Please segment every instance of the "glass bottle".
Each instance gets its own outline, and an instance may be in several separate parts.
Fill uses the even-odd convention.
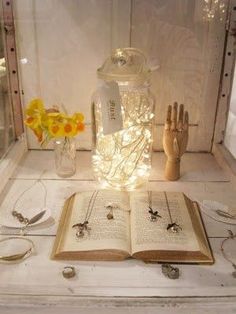
[[[54,144],[55,164],[56,168],[56,172],[58,176],[66,178],[66,177],[70,177],[74,175],[76,171],[76,143],[75,138],[71,137],[62,137],[64,138],[59,138],[55,139]]]
[[[133,48],[123,48],[121,49],[116,49],[112,55],[106,60],[102,67],[97,70],[98,78],[102,79],[102,85],[109,91],[117,85],[120,101],[120,115],[122,122],[122,127],[114,130],[113,125],[111,125],[112,132],[104,132],[105,128],[103,116],[107,103],[114,104],[114,100],[106,102],[107,98],[103,96],[101,87],[94,93],[92,103],[93,137],[94,148],[92,160],[95,175],[105,186],[109,186],[118,189],[132,189],[146,181],[149,177],[151,166],[152,134],[152,120],[154,116],[154,98],[149,90],[149,80],[151,72],[147,65],[145,56],[140,50]],[[113,114],[114,108],[108,107],[112,110],[109,115]],[[115,123],[114,120],[109,123]],[[111,92],[109,95],[115,94]]]

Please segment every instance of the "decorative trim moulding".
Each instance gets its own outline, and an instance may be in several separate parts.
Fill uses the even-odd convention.
[[[13,294],[11,295],[1,295],[1,299],[0,303],[1,309],[8,308],[11,303],[11,308],[16,309],[16,313],[25,313],[25,309],[30,307],[34,310],[46,311],[45,313],[51,313],[53,307],[53,313],[65,313],[66,309],[69,310],[71,314],[78,313],[78,308],[88,310],[94,309],[93,313],[117,313],[117,309],[120,309],[119,313],[121,313],[129,308],[129,313],[134,313],[138,312],[142,309],[143,311],[148,310],[148,313],[153,314],[158,312],[158,308],[163,313],[170,313],[172,308],[176,313],[188,313],[192,310],[207,310],[211,313],[222,313],[222,311],[230,311],[226,313],[233,313],[234,309],[236,309],[236,296],[200,297],[130,297],[114,297],[98,296],[100,297],[80,296],[77,295],[73,296],[33,295],[28,298],[23,298],[22,295]],[[46,308],[50,307],[51,309],[47,311],[46,309]],[[19,306],[21,309],[19,312]]]
[[[1,0],[2,7],[3,21],[4,33],[3,37],[4,43],[4,54],[6,57],[7,62],[8,76],[7,74],[8,79],[9,99],[12,106],[15,135],[16,139],[24,133],[23,119],[23,115],[21,103],[21,94],[19,86],[19,75],[18,70],[16,45],[15,30],[13,11],[13,0]]]
[[[235,32],[236,10],[236,0],[231,0],[228,11],[228,15],[225,28],[226,30],[226,37],[224,51],[223,61],[220,82],[220,86],[218,96],[218,100],[216,116],[215,127],[212,144],[217,143],[222,143],[224,139],[225,132],[228,115],[229,107],[231,96],[232,85],[234,76],[235,58],[236,54],[235,49]],[[212,151],[214,148],[212,146]]]

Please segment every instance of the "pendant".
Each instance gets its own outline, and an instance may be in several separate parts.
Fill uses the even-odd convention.
[[[89,233],[91,229],[92,228],[88,227],[88,223],[90,222],[86,221],[83,223],[79,223],[72,226],[72,228],[77,228],[76,237],[79,238],[79,239],[84,237],[85,235],[85,230],[89,235]]]
[[[162,218],[163,217],[159,215],[158,211],[156,211],[154,212],[152,208],[149,206],[149,211],[148,212],[150,215],[150,220],[153,222],[157,221],[158,218]]]
[[[107,217],[108,220],[110,220],[114,219],[113,210],[114,209],[118,209],[120,208],[119,205],[118,205],[114,203],[108,203],[105,207],[108,211],[109,209],[109,211],[106,217]]]
[[[112,211],[110,211],[107,215],[107,219],[110,220],[114,219],[114,217]]]
[[[113,207],[114,207],[112,203],[111,204],[109,203],[106,207],[107,211],[108,209],[109,211],[107,215],[107,219],[110,220],[114,219],[113,212]]]
[[[175,223],[170,223],[172,224],[168,224],[167,229],[166,227],[167,230],[172,232],[173,233],[177,233],[182,230],[182,229],[179,224]]]

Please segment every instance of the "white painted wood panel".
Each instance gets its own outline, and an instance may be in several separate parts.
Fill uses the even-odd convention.
[[[49,107],[56,104],[63,105],[70,114],[76,111],[82,111],[86,117],[86,122],[90,122],[90,99],[97,86],[96,70],[102,63],[111,51],[111,24],[112,0],[87,1],[81,0],[46,0],[42,1],[38,0],[17,0],[15,3],[15,13],[18,42],[19,59],[24,60],[20,64],[21,75],[22,79],[22,87],[24,91],[23,101],[25,106],[32,98],[40,97],[45,101],[45,105]],[[39,147],[34,137],[29,136],[29,147]],[[88,133],[86,140],[90,142],[90,137]]]
[[[190,135],[190,139],[188,149],[191,151],[210,151],[213,134],[220,77],[222,63],[225,31],[225,23],[228,1],[221,1],[216,4],[217,8],[212,19],[206,20],[204,8],[213,6],[212,2],[203,1],[169,0],[149,0],[147,6],[147,1],[143,0],[133,0],[131,45],[139,48],[145,51],[152,63],[159,63],[160,67],[158,70],[153,72],[152,89],[156,98],[156,123],[163,123],[166,113],[167,106],[175,101],[185,104],[186,109],[188,109],[190,117],[190,123],[197,125],[191,128]],[[154,147],[158,150],[162,148],[162,143],[161,139],[162,129],[158,128],[159,137],[154,143]],[[224,10],[218,6],[224,5]]]
[[[181,296],[185,297],[190,296],[236,296],[236,291],[235,279],[231,275],[232,269],[224,259],[219,249],[222,239],[211,239],[211,243],[216,261],[214,265],[180,265],[181,277],[177,280],[170,280],[163,276],[161,272],[161,265],[155,264],[145,264],[144,262],[135,260],[128,260],[120,262],[109,262],[53,261],[49,259],[53,243],[54,237],[46,236],[39,236],[35,237],[29,237],[34,241],[37,252],[35,255],[21,263],[12,265],[0,265],[1,276],[0,287],[0,291],[4,294],[30,295],[44,295],[46,300],[46,295],[55,296],[61,295],[66,296],[90,296],[110,297],[114,296],[133,297],[143,297],[162,296],[174,297]],[[78,269],[78,276],[71,280],[67,280],[60,274],[63,267],[68,264],[73,265]],[[234,259],[236,256],[236,246],[232,244],[229,248]]]
[[[190,314],[188,313],[200,314],[204,313],[209,314],[220,314],[224,313],[231,314],[235,314],[236,297],[221,297],[203,298],[205,297],[186,298],[182,297],[178,298],[171,298],[167,297],[163,298],[159,297],[143,298],[142,297],[136,298],[108,297],[104,299],[98,297],[48,296],[45,303],[45,296],[30,296],[30,298],[25,298],[18,295],[7,296],[1,296],[0,305],[3,304],[2,309],[5,314],[11,314],[15,312],[27,314],[32,314],[32,306],[35,314],[43,313],[46,314],[63,314],[67,313],[74,314],[80,313],[81,314],[119,314],[123,313],[136,314],[143,314],[144,312],[150,314]]]
[[[20,64],[24,94],[24,104],[34,97],[42,97],[48,106],[56,103],[63,104],[69,112],[80,110],[85,113],[88,126],[85,132],[79,140],[81,149],[91,149],[90,108],[91,94],[97,87],[96,70],[110,53],[112,48],[130,44],[144,50],[150,59],[151,64],[159,63],[161,68],[153,73],[152,88],[157,99],[155,128],[154,133],[154,150],[162,150],[162,132],[166,106],[176,100],[185,104],[190,114],[191,125],[188,151],[210,151],[213,132],[225,31],[225,17],[228,0],[219,1],[225,5],[225,12],[217,10],[214,18],[207,22],[204,18],[204,1],[168,0],[151,1],[139,0],[130,1],[114,0],[99,0],[94,1],[72,0],[67,1],[59,0],[17,0],[15,7],[16,24],[18,33],[18,48],[20,58],[29,60],[26,64]],[[29,148],[39,148],[34,136],[28,131]]]
[[[49,228],[30,230],[29,236],[34,242],[38,253],[21,263],[12,265],[0,265],[1,278],[0,283],[0,313],[9,314],[16,313],[23,314],[40,313],[51,314],[78,313],[100,313],[104,314],[117,313],[144,313],[180,314],[198,313],[219,314],[223,312],[234,313],[235,309],[236,291],[235,279],[231,276],[232,268],[230,264],[224,260],[220,250],[220,244],[228,229],[236,233],[236,225],[227,225],[215,221],[202,214],[216,261],[213,266],[191,265],[180,265],[181,276],[179,280],[169,280],[162,275],[160,264],[146,264],[140,261],[130,260],[122,262],[79,262],[51,261],[49,258],[62,205],[65,199],[74,192],[98,188],[97,183],[90,178],[91,173],[89,160],[90,152],[79,152],[80,156],[81,171],[76,178],[69,180],[57,179],[53,174],[52,168],[53,152],[45,151],[35,151],[29,153],[0,196],[1,215],[10,211],[17,196],[34,182],[44,170],[43,181],[47,188],[47,204],[51,209],[57,224]],[[152,181],[145,187],[153,190],[182,191],[191,197],[201,200],[208,198],[220,201],[230,206],[235,206],[236,188],[223,174],[210,154],[187,154],[184,168],[188,173],[183,181],[171,182],[164,182],[159,176],[159,181]],[[43,193],[37,188],[29,191],[26,196],[18,205],[22,206],[39,204]],[[67,280],[62,277],[61,271],[65,265],[74,265],[79,273],[73,280]],[[156,172],[163,159],[163,154],[155,153],[153,165]],[[227,248],[232,260],[236,259],[236,247],[232,241]],[[13,233],[8,230],[1,228],[0,232],[2,237]],[[206,181],[207,168],[212,182]]]
[[[2,213],[10,213],[17,197],[26,189],[29,187],[41,176],[43,181],[47,188],[47,205],[52,211],[52,215],[56,222],[54,226],[40,230],[36,228],[29,231],[34,234],[42,234],[55,235],[58,221],[63,203],[72,193],[83,190],[90,190],[95,188],[99,188],[99,184],[94,180],[91,168],[90,161],[91,156],[90,152],[79,152],[78,155],[77,171],[76,175],[69,180],[64,180],[60,178],[55,174],[53,166],[53,151],[30,151],[20,165],[18,169],[13,175],[0,199]],[[180,181],[174,182],[165,182],[162,175],[164,164],[164,154],[160,153],[153,153],[153,168],[149,184],[140,188],[144,189],[174,191],[180,191],[186,193],[190,198],[199,200],[210,199],[217,200],[226,204],[231,208],[235,208],[236,200],[234,196],[235,192],[233,187],[215,161],[213,156],[209,154],[186,154],[182,166],[183,176]],[[40,185],[35,185],[18,203],[19,208],[27,206],[32,207],[36,203],[42,206],[43,190]],[[204,220],[206,224],[209,236],[227,236],[226,224],[216,222],[207,216],[203,215]],[[2,229],[1,233],[12,233],[17,232],[14,230]],[[232,226],[233,230],[236,230],[236,226]]]
[[[202,153],[194,154],[196,153],[186,153],[183,157],[181,163],[181,176],[180,181],[210,182],[217,181],[229,181],[228,177],[216,162],[213,155]],[[30,150],[25,158],[19,165],[17,171],[13,174],[12,178],[25,179],[37,179],[43,172],[42,178],[47,179],[55,179],[60,180],[61,178],[56,175],[54,165],[54,155],[53,151],[38,151]],[[93,171],[91,165],[91,152],[78,151],[77,154],[77,173],[69,180],[94,180]],[[164,171],[166,158],[164,153],[155,153],[152,154],[152,168],[149,180],[152,181],[164,181]]]

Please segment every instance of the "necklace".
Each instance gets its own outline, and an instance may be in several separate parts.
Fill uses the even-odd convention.
[[[91,216],[94,206],[97,196],[99,192],[95,190],[92,194],[92,196],[90,197],[87,209],[84,220],[81,224],[81,222],[73,225],[72,228],[77,228],[76,235],[77,239],[78,237],[79,239],[84,237],[86,231],[89,235],[91,228],[87,225],[89,224],[89,220]]]
[[[175,222],[173,222],[173,221],[170,209],[169,203],[166,192],[164,192],[164,194],[166,202],[168,212],[170,220],[170,223],[168,224],[166,229],[169,231],[174,232],[172,233],[177,233],[182,230],[181,226]]]
[[[40,178],[36,180],[33,184],[22,192],[15,201],[14,205],[13,205],[11,213],[13,217],[15,217],[19,222],[23,224],[21,231],[22,233],[27,227],[27,226],[31,225],[35,223],[43,217],[46,212],[45,208],[46,208],[47,191],[46,187],[42,181],[41,180],[41,175]],[[22,213],[17,211],[17,205],[19,201],[24,195],[27,192],[34,187],[37,183],[41,184],[42,188],[43,186],[44,193],[43,208],[42,206],[41,211],[34,216],[30,218],[25,217]]]
[[[157,211],[153,211],[152,204],[152,191],[148,191],[148,210],[149,208],[148,212],[150,215],[150,219],[152,222],[157,221],[157,218],[162,218],[162,216],[158,214],[160,213]]]
[[[220,248],[223,256],[225,260],[227,260],[230,264],[231,262],[231,264],[234,269],[233,273],[232,271],[232,275],[235,279],[236,277],[236,265],[226,254],[224,250],[224,245],[227,241],[231,239],[232,240],[236,239],[236,234],[232,234],[234,233],[230,230],[228,230],[229,236],[227,238],[222,241],[221,246]]]

